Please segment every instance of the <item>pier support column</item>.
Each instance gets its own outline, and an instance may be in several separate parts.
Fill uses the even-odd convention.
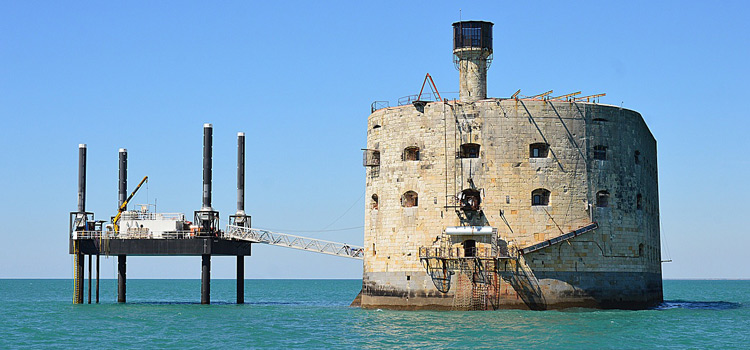
[[[100,256],[98,253],[96,256],[96,286],[95,301],[98,305],[99,301],[99,291],[100,271]]]
[[[238,255],[237,258],[236,279],[237,287],[236,285],[237,299],[237,304],[244,304],[244,255]]]
[[[90,253],[88,256],[88,304],[91,304],[92,300],[92,256]]]
[[[75,278],[77,282],[75,284],[75,304],[83,304],[84,300],[84,285],[83,287],[84,279],[84,255],[80,253],[76,253],[76,265],[77,263],[75,274],[76,274]]]
[[[211,254],[202,254],[202,264],[201,287],[201,304],[210,304],[210,274]]]
[[[118,255],[118,303],[126,303],[126,255]]]

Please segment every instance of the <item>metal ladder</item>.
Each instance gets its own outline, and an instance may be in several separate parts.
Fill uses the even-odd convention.
[[[73,244],[74,244],[74,251],[73,258],[74,256],[73,267],[73,275],[74,273],[73,280],[74,285],[73,292],[74,290],[73,299],[73,303],[76,304],[83,303],[83,299],[79,300],[79,298],[82,294],[79,289],[83,289],[82,282],[78,277],[83,274],[79,270],[79,259],[82,258],[79,253],[79,241],[75,240]]]

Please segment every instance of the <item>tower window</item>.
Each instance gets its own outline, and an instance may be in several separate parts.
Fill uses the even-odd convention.
[[[596,197],[596,206],[599,207],[608,207],[610,194],[606,191],[598,191]]]
[[[401,199],[401,203],[402,207],[414,207],[418,206],[418,195],[416,192],[412,191],[407,191],[402,195]]]
[[[635,164],[640,164],[640,153],[639,151],[635,151],[634,154],[634,160]]]
[[[638,210],[642,210],[643,206],[642,205],[642,195],[639,193],[636,198],[636,209]]]
[[[606,160],[607,158],[607,146],[598,145],[594,147],[594,151],[593,156],[594,154],[594,159],[599,160]]]
[[[376,167],[380,166],[380,151],[376,150],[365,149],[363,155],[363,165],[367,167]]]
[[[548,157],[549,145],[545,143],[535,143],[530,145],[530,152],[529,157],[532,158],[546,158]]]
[[[377,194],[373,194],[371,198],[371,208],[377,210],[379,205],[378,195]]]
[[[474,189],[466,189],[461,192],[460,197],[460,204],[462,210],[468,210],[475,211],[479,210],[481,202],[481,197],[479,191]]]
[[[404,149],[404,151],[402,157],[404,161],[416,161],[420,160],[420,151],[419,147],[413,146]]]
[[[533,191],[532,192],[532,206],[545,206],[549,205],[550,193],[550,191],[546,189],[541,188]]]
[[[480,150],[480,145],[475,143],[466,143],[461,145],[460,158],[479,158]]]

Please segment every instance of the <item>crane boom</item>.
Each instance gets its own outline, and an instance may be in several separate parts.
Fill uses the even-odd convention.
[[[578,92],[575,92],[559,96],[550,98],[552,100],[556,100],[567,99],[573,96],[575,96],[581,94],[581,91],[576,91]]]
[[[127,205],[144,183],[146,183],[148,179],[148,176],[145,176],[140,182],[129,196],[121,205],[118,209],[118,213],[116,215],[113,220],[114,227],[115,233],[119,232],[119,229],[118,222],[122,213],[126,209]]]
[[[573,101],[578,101],[583,100],[585,99],[588,103],[590,99],[600,98],[598,97],[606,96],[606,93],[599,93],[601,94],[597,94],[586,96],[573,98]]]
[[[549,95],[553,92],[553,90],[549,90],[549,91],[536,95],[527,98],[531,99],[542,98],[543,98]]]
[[[518,89],[511,97],[511,99],[517,99],[517,98],[521,91],[521,89]]]

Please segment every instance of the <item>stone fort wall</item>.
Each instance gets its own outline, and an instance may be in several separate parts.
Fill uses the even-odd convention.
[[[518,262],[535,277],[537,296],[530,302],[511,280],[497,279],[498,307],[532,307],[537,302],[544,308],[575,306],[615,307],[642,307],[661,302],[661,283],[656,142],[638,112],[613,106],[578,102],[500,99],[487,99],[471,103],[454,101],[429,103],[422,109],[409,105],[377,110],[368,117],[367,148],[379,152],[380,165],[366,168],[365,249],[362,307],[427,308],[455,308],[459,291],[457,282],[446,294],[438,291],[419,258],[419,247],[434,245],[442,236],[445,227],[467,225],[490,226],[498,228],[498,235],[512,252],[597,222],[600,228],[567,241],[527,254]],[[480,192],[482,215],[467,218],[457,207],[457,198],[466,188]],[[479,144],[478,158],[461,158],[461,144]],[[531,144],[548,144],[546,157],[532,157]],[[417,193],[417,205],[404,208],[404,194],[410,191]],[[546,205],[533,205],[532,193],[548,192]],[[405,155],[406,148],[418,149],[418,160],[412,160],[415,154]]]

